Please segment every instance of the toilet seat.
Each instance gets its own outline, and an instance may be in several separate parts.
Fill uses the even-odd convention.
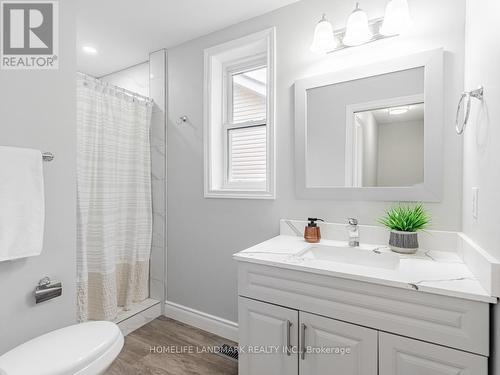
[[[50,332],[27,342],[13,349],[0,357],[0,374],[5,375],[94,375],[102,373],[113,361],[122,349],[124,340],[121,331],[115,323],[101,321],[95,321],[70,326]]]

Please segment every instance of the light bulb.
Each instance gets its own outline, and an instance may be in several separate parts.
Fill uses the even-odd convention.
[[[373,35],[369,29],[368,20],[367,14],[363,10],[359,8],[359,3],[356,3],[356,8],[350,15],[347,21],[346,31],[343,40],[343,44],[349,46],[355,46],[363,44],[369,41],[373,36]]]
[[[89,55],[94,55],[98,54],[98,53],[97,49],[89,45],[85,45],[81,47],[83,51],[84,52]]]
[[[390,0],[386,6],[384,20],[382,25],[380,29],[380,33],[385,36],[397,35],[402,33],[410,27],[412,23],[407,0]]]
[[[315,53],[323,54],[333,50],[336,46],[336,42],[333,33],[333,29],[331,23],[326,20],[325,16],[324,14],[322,18],[318,23],[315,28],[314,34],[313,41],[310,47],[310,50]]]

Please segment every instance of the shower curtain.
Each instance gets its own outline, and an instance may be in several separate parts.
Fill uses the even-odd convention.
[[[77,273],[78,321],[93,320],[115,320],[120,307],[127,309],[133,303],[146,299],[149,294],[149,264],[152,235],[151,171],[149,133],[152,107],[151,102],[136,98],[116,88],[79,76],[77,83]]]

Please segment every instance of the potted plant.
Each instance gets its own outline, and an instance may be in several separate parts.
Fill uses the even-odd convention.
[[[431,218],[424,208],[422,202],[412,206],[400,204],[387,211],[385,216],[378,221],[390,230],[390,234],[389,245],[392,251],[407,254],[412,254],[416,252],[419,246],[418,241],[418,231],[423,230],[428,227]]]

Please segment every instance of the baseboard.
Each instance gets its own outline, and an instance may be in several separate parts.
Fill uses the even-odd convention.
[[[165,316],[206,331],[236,342],[238,342],[238,324],[234,322],[215,316],[187,307],[170,301],[166,301],[164,314]]]

